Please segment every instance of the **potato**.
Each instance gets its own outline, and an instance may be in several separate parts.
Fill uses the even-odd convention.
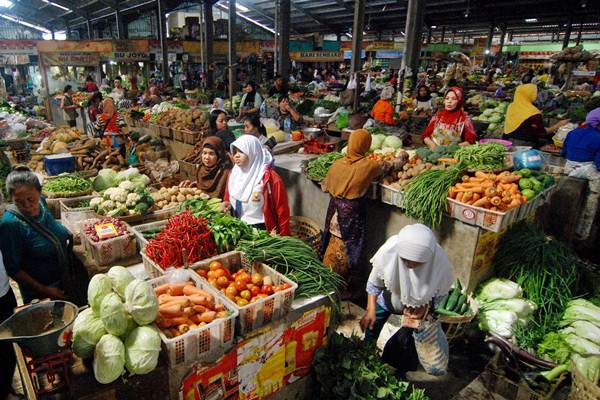
[[[180,203],[185,201],[186,199],[186,198],[183,194],[179,193],[181,194],[178,194],[176,198],[178,203],[179,201]]]

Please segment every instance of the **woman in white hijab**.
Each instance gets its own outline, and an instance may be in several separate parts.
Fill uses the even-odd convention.
[[[216,97],[213,101],[213,102],[209,111],[211,113],[215,110],[221,110],[225,111],[224,106],[224,101],[222,98],[218,97]]]
[[[405,226],[398,234],[388,239],[371,260],[373,267],[367,283],[368,302],[367,311],[360,324],[367,340],[376,340],[391,313],[403,315],[403,327],[390,339],[384,350],[383,359],[396,367],[400,374],[415,369],[417,357],[427,372],[438,375],[444,373],[447,366],[448,344],[441,328],[430,312],[438,301],[449,292],[454,280],[453,267],[446,253],[438,243],[433,233],[427,226],[420,224]],[[393,346],[400,344],[403,364],[397,365],[400,357],[388,356]],[[427,354],[423,354],[418,349],[424,345],[428,347]],[[430,343],[422,344],[420,340],[423,336]]]
[[[289,219],[290,215],[286,190],[281,178],[269,164],[265,158],[265,152],[260,142],[255,136],[245,134],[231,144],[231,154],[233,154],[234,166],[229,178],[224,200],[241,220],[258,228],[276,232],[280,235],[290,235]]]

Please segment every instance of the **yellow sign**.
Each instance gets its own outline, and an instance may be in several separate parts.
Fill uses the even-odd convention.
[[[258,54],[261,50],[261,43],[258,41],[248,41],[244,42],[236,42],[236,53],[242,55],[246,55],[254,53]],[[228,41],[214,41],[213,44],[213,51],[215,55],[224,55],[228,54]]]
[[[100,52],[107,53],[113,51],[113,45],[112,41],[95,41],[84,40],[80,41],[37,41],[37,47],[39,52]]]
[[[116,52],[107,53],[102,55],[103,60],[106,60],[120,62],[126,62],[145,61],[150,60],[150,54],[147,52],[120,52],[114,51]]]
[[[343,52],[335,51],[303,51],[299,52],[290,52],[290,59],[294,61],[303,62],[332,62],[343,61],[344,57]]]
[[[113,51],[116,53],[122,52],[125,53],[149,53],[149,40],[114,40],[113,43]]]
[[[399,49],[399,43],[397,44],[393,41],[373,41],[375,42],[368,43],[366,49],[367,51],[384,50],[392,50]]]
[[[48,53],[40,54],[45,65],[50,66],[95,66],[99,64],[100,60],[100,53],[76,52],[61,52],[57,53]]]
[[[101,224],[95,225],[95,229],[99,239],[103,240],[112,238],[118,236],[118,233],[113,223],[104,223],[106,224]]]

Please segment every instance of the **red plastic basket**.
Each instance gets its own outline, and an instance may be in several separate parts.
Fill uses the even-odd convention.
[[[317,139],[313,139],[304,141],[303,148],[305,153],[313,154],[317,154],[330,153],[336,150],[339,141],[325,138],[319,138]]]

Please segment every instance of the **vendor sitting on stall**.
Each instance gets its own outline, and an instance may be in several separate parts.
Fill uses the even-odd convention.
[[[380,99],[375,104],[371,112],[371,115],[375,121],[381,122],[388,125],[394,125],[395,123],[393,116],[394,110],[391,100],[394,93],[394,88],[391,86],[387,86],[382,89]]]
[[[218,137],[222,140],[224,148],[229,151],[230,146],[235,140],[235,136],[229,130],[227,123],[227,113],[222,109],[215,109],[210,113],[209,128],[208,135]]]
[[[516,88],[513,101],[508,107],[505,117],[504,134],[503,138],[512,141],[514,145],[540,147],[547,143],[558,129],[570,121],[568,120],[562,120],[548,128],[545,128],[541,111],[533,104],[537,97],[538,89],[536,85],[531,83],[520,85]]]
[[[224,101],[223,99],[219,97],[215,97],[213,101],[209,110],[210,114],[211,113],[216,110],[225,110],[224,105]]]
[[[274,86],[269,89],[268,96],[272,97],[276,96],[280,98],[283,96],[287,96],[288,92],[286,83],[281,75],[276,75],[274,78]]]
[[[438,112],[433,116],[422,135],[425,144],[430,148],[434,148],[438,146],[446,146],[454,143],[458,143],[462,145],[475,143],[477,137],[473,125],[467,113],[463,110],[464,94],[461,88],[453,86],[446,91],[444,98],[444,109]]]
[[[6,190],[10,199],[14,205],[8,206],[3,216],[0,228],[0,247],[7,273],[18,283],[24,303],[29,303],[34,299],[48,298],[58,300],[66,299],[61,280],[66,267],[70,261],[70,251],[69,243],[71,236],[67,229],[54,219],[45,202],[41,197],[41,187],[38,177],[25,166],[16,166],[6,179]]]
[[[600,108],[596,108],[589,113],[586,118],[586,127],[578,128],[568,133],[563,145],[563,149],[561,155],[567,159],[564,170],[565,174],[572,174],[581,178],[594,179],[600,179]]]
[[[278,104],[278,118],[279,125],[281,130],[288,133],[295,130],[298,130],[301,126],[303,122],[303,116],[291,106],[288,96],[280,96]]]
[[[286,236],[290,236],[290,213],[286,189],[280,176],[265,161],[263,147],[257,138],[251,135],[243,135],[231,145],[231,151],[233,155],[234,165],[229,178],[226,192],[224,198],[226,208],[233,209],[235,215],[248,224],[260,229]]]
[[[440,324],[432,309],[450,289],[454,280],[453,267],[445,251],[438,243],[432,230],[423,224],[406,225],[398,234],[388,239],[379,249],[371,260],[373,267],[367,283],[366,289],[368,296],[367,310],[360,322],[361,329],[365,332],[365,340],[376,341],[384,325],[391,314],[403,315],[403,325],[386,343],[382,357],[383,361],[393,366],[399,378],[404,379],[406,372],[416,370],[419,362],[430,375],[442,375],[446,372],[449,352],[448,343]],[[418,348],[415,343],[416,339],[427,344]]]
[[[118,152],[114,155],[122,166],[126,165],[125,160],[126,155],[125,140],[125,134],[123,130],[126,124],[121,115],[116,109],[114,101],[111,97],[106,97],[103,101],[103,112],[97,119],[95,128],[97,132],[100,132],[107,146],[118,149]]]
[[[276,144],[275,138],[269,138],[267,135],[267,131],[264,125],[262,124],[258,115],[253,115],[251,116],[247,116],[244,120],[244,134],[255,136],[266,149],[271,150]],[[272,162],[272,155],[270,158]]]
[[[112,96],[116,103],[125,98],[125,90],[123,86],[122,85],[122,80],[119,76],[114,79],[113,84],[114,85],[113,89],[110,94],[111,98]]]
[[[196,180],[197,187],[212,198],[224,198],[229,176],[233,166],[230,158],[223,145],[223,141],[218,136],[209,136],[203,142],[202,146],[201,165],[197,172]]]
[[[244,94],[242,97],[240,107],[239,118],[241,118],[250,115],[258,115],[261,106],[263,101],[261,96],[258,92],[256,82],[250,81],[244,86]]]
[[[429,88],[425,85],[418,87],[416,97],[413,101],[414,113],[419,116],[427,115],[431,115],[433,111],[433,100]]]

